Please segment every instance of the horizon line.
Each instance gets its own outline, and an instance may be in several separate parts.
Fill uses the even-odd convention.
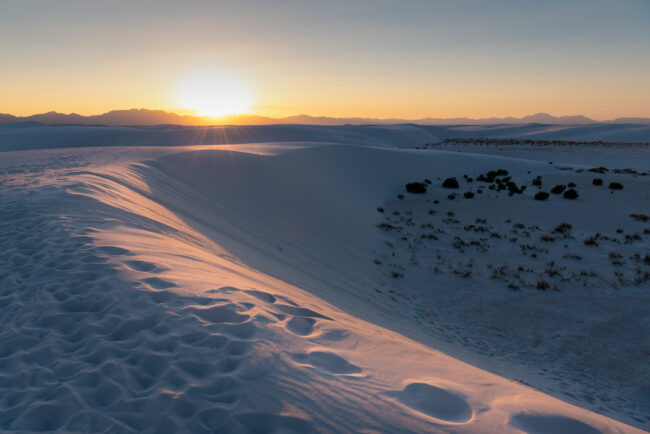
[[[95,118],[119,112],[125,113],[132,112],[158,112],[162,114],[176,116],[189,120],[202,121],[243,118],[260,118],[272,121],[281,121],[287,119],[306,117],[315,119],[344,120],[363,120],[385,122],[415,122],[431,120],[438,121],[454,121],[459,120],[478,121],[523,120],[527,118],[542,117],[564,120],[573,119],[598,123],[614,122],[627,119],[635,119],[650,123],[650,116],[622,116],[611,119],[595,119],[581,114],[565,115],[555,115],[545,112],[538,112],[522,116],[506,115],[494,115],[487,117],[478,117],[460,116],[440,117],[428,115],[416,118],[388,117],[376,117],[359,115],[347,116],[325,115],[314,115],[306,113],[302,113],[278,117],[250,112],[229,114],[221,116],[214,116],[184,113],[166,109],[156,109],[141,107],[133,107],[126,109],[112,109],[102,113],[90,114],[82,114],[75,112],[61,112],[54,110],[26,115],[15,115],[11,113],[0,113],[0,115],[9,116],[16,118],[30,118],[48,115],[75,116],[83,118]]]

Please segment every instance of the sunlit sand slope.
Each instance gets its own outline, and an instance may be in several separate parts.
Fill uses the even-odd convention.
[[[108,149],[4,153],[0,201],[0,322],[0,429],[5,432],[44,431],[93,432],[529,432],[558,433],[636,432],[634,428],[455,359],[404,335],[410,325],[390,317],[390,300],[375,300],[377,277],[369,256],[383,241],[376,227],[376,208],[407,173],[420,177],[436,168],[435,159],[422,159],[416,152],[342,147],[318,147],[278,152],[276,146],[270,155],[214,150]]]

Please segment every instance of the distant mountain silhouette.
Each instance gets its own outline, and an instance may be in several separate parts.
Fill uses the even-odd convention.
[[[371,124],[388,124],[411,123],[426,125],[456,125],[460,124],[475,125],[500,124],[527,124],[531,123],[550,124],[589,124],[598,122],[580,115],[556,117],[546,113],[540,113],[520,118],[511,117],[499,118],[495,117],[478,119],[464,118],[426,118],[411,120],[394,118],[384,119],[356,117],[345,118],[327,117],[316,117],[304,114],[281,118],[273,118],[255,115],[231,115],[217,118],[183,115],[160,110],[138,109],[115,110],[99,115],[85,116],[74,113],[66,114],[53,111],[46,113],[22,117],[0,113],[0,124],[26,122],[37,122],[50,125],[63,124],[102,125],[117,126],[140,125],[156,125],[167,124],[196,126],[203,125],[254,125],[287,124],[334,125],[352,124],[356,125]],[[619,118],[608,123],[650,123],[650,118]]]

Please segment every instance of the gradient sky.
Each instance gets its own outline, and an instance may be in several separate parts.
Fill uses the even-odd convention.
[[[0,0],[0,112],[24,115],[52,110],[88,114],[133,107],[178,109],[177,90],[188,78],[203,71],[225,71],[246,81],[253,95],[252,113],[279,117],[303,113],[315,115],[418,118],[427,116],[456,117],[520,116],[543,111],[557,115],[582,114],[600,120],[626,116],[650,116],[650,0],[441,1],[431,0],[228,1],[134,0],[89,1],[47,0]]]

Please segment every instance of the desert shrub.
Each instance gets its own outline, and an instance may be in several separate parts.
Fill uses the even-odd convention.
[[[402,273],[394,272],[395,271],[391,272],[391,277],[394,278],[399,278],[403,277],[403,274]]]
[[[643,214],[630,214],[630,217],[636,220],[644,222],[648,222],[650,220],[650,216]]]
[[[536,178],[532,180],[531,184],[534,186],[542,187],[542,181],[541,176],[537,176]]]
[[[565,234],[571,231],[572,227],[572,225],[567,223],[560,223],[553,231],[554,233],[558,233]]]
[[[571,183],[568,183],[568,187],[571,188],[575,188],[576,186],[577,185],[573,182],[569,182]]]
[[[508,175],[509,172],[506,170],[502,169],[498,169],[496,172],[496,176],[504,176]]]
[[[413,194],[422,194],[426,193],[427,189],[427,184],[422,182],[410,182],[405,185],[406,191]]]
[[[456,196],[453,192],[452,194],[449,194],[448,197],[449,200],[453,200],[457,197]]]
[[[613,182],[609,184],[608,188],[611,190],[621,190],[623,189],[623,185],[617,182]]]
[[[598,173],[602,174],[607,172],[610,170],[605,167],[601,166],[600,167],[587,169],[589,170],[587,171],[594,173]]]
[[[390,231],[396,228],[392,225],[388,223],[381,223],[377,225],[378,227],[379,228],[385,231]]]
[[[551,193],[556,194],[561,194],[566,189],[566,185],[564,185],[560,184],[555,186],[551,189]]]
[[[470,199],[474,197],[474,193],[469,191],[464,193],[464,196],[466,199]]]
[[[425,179],[424,181],[426,184],[431,185],[432,183],[432,181],[428,179]]]
[[[406,197],[402,194],[398,194],[397,198],[398,197],[401,201],[402,200]]]
[[[603,184],[603,180],[600,178],[594,178],[592,182],[593,185],[598,186],[602,186]]]
[[[537,282],[536,287],[539,290],[545,290],[550,288],[550,284],[548,282],[541,280]]]
[[[455,177],[452,177],[445,179],[442,185],[443,188],[455,189],[459,188],[459,184]]]
[[[541,191],[543,192],[537,192],[534,197],[535,200],[539,200],[542,201],[546,200],[550,197],[549,193],[545,192]]]
[[[378,207],[377,210],[378,212],[382,213],[384,212],[384,208],[380,207]]]
[[[598,239],[600,235],[601,234],[597,234],[593,236],[584,240],[584,245],[589,246],[599,246]]]
[[[646,254],[643,260],[643,261],[645,264],[650,266],[650,255]]]
[[[563,196],[566,199],[573,200],[578,198],[579,196],[579,195],[577,191],[573,189],[570,189],[566,191]]]
[[[484,193],[483,192],[483,190],[481,189],[477,189],[477,193],[480,194]]]

